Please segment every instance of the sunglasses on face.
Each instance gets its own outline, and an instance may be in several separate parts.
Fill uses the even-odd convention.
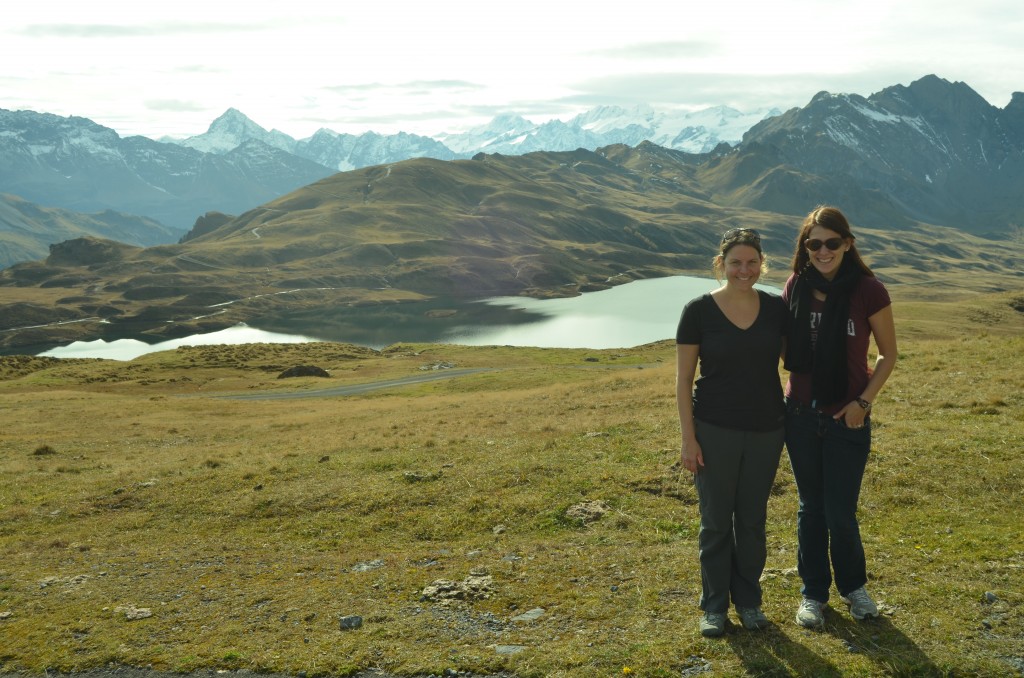
[[[724,233],[721,241],[723,245],[735,240],[742,240],[746,242],[751,242],[760,245],[760,234],[756,230],[748,228],[733,228]]]
[[[819,251],[823,245],[830,251],[837,251],[843,244],[843,239],[837,237],[824,240],[818,239],[812,239],[806,240],[804,244],[807,249],[813,252]]]

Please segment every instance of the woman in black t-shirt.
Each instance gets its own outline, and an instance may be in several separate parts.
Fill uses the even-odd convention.
[[[784,439],[784,401],[778,368],[788,314],[780,297],[753,288],[765,268],[759,233],[751,229],[733,229],[724,233],[714,264],[716,276],[724,285],[685,304],[677,330],[677,398],[682,438],[680,463],[694,474],[701,515],[699,541],[702,587],[700,632],[705,636],[718,636],[724,633],[731,601],[744,627],[751,630],[763,629],[770,623],[761,610],[762,593],[759,581],[767,557],[766,538],[767,502],[778,466]],[[701,372],[694,385],[698,365]]]

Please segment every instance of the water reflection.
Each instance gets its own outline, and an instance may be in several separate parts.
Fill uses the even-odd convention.
[[[571,298],[541,300],[518,297],[499,297],[477,303],[518,309],[535,317],[534,321],[526,325],[482,326],[461,326],[450,331],[445,339],[451,343],[470,345],[501,345],[596,349],[630,347],[674,337],[681,310],[686,301],[718,287],[718,283],[710,278],[673,277],[637,281],[620,286]]]
[[[112,341],[99,340],[86,342],[80,341],[45,351],[38,355],[64,358],[100,358],[127,361],[148,353],[170,350],[183,346],[261,343],[301,343],[319,341],[313,338],[299,335],[266,332],[243,324],[220,331],[164,341],[152,345],[135,339],[120,339]]]
[[[183,345],[328,341],[356,344],[378,349],[397,343],[450,343],[466,345],[498,345],[604,349],[629,347],[673,338],[681,309],[687,301],[718,286],[714,279],[675,276],[634,282],[571,298],[540,300],[522,297],[501,297],[469,302],[439,299],[414,303],[353,307],[287,310],[253,319],[250,326],[239,326],[212,333],[181,338],[150,345],[132,338],[113,341],[78,342],[40,354],[61,357],[96,357],[128,361],[146,353],[173,349]],[[778,288],[758,286],[778,294]]]

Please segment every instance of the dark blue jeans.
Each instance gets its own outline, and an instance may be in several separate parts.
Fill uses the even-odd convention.
[[[870,418],[861,429],[848,429],[842,421],[836,421],[830,416],[791,402],[787,404],[786,429],[786,445],[799,493],[798,532],[798,570],[803,583],[802,594],[806,597],[823,603],[828,602],[833,572],[837,589],[845,595],[865,585],[867,580],[865,555],[856,514],[862,480],[870,450],[871,438]]]

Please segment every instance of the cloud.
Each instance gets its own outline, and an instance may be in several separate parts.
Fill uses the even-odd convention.
[[[720,51],[719,46],[711,42],[699,41],[677,41],[669,42],[639,43],[613,48],[595,50],[585,53],[589,56],[595,56],[616,59],[672,59],[708,56]]]
[[[207,106],[196,102],[173,99],[164,99],[162,100],[148,100],[144,102],[145,108],[149,110],[171,112],[202,112],[208,110]]]
[[[688,109],[726,104],[747,112],[768,106],[783,108],[806,105],[819,91],[859,94],[866,97],[882,89],[899,83],[907,84],[929,73],[909,73],[894,69],[851,72],[843,74],[829,73],[747,74],[720,73],[662,72],[633,73],[586,79],[572,84],[579,93],[558,99],[563,104],[589,107],[610,104],[624,105],[645,104],[670,107],[685,104]]]
[[[129,25],[105,24],[34,24],[12,31],[16,34],[31,38],[55,38],[59,39],[72,38],[97,39],[151,37],[170,37],[184,35],[209,34],[237,32],[247,32],[271,29],[271,25],[231,23],[192,23],[170,22],[149,24]]]
[[[442,90],[474,91],[485,89],[484,85],[463,80],[443,80],[418,80],[392,84],[379,82],[330,86],[326,86],[321,89],[338,94],[347,95],[355,93],[362,94],[384,92],[392,93],[399,92],[403,93],[414,92],[435,92]]]

